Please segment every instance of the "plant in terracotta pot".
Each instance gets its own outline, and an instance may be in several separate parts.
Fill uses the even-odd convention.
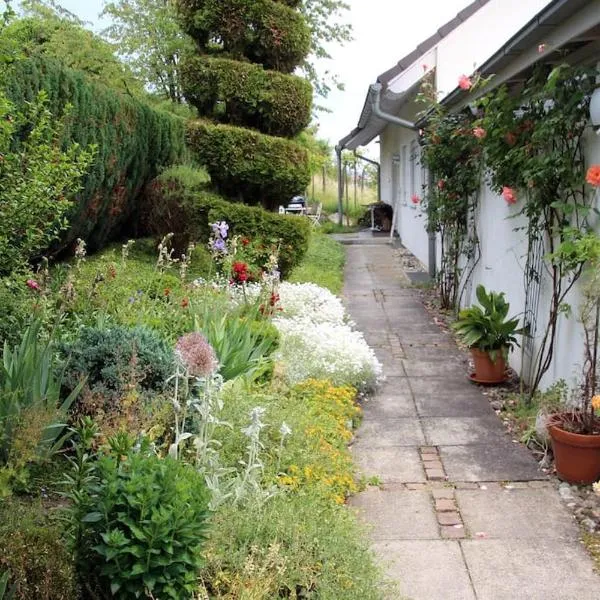
[[[506,362],[509,354],[517,343],[516,336],[524,332],[518,328],[519,318],[507,318],[510,306],[505,299],[504,293],[487,292],[483,285],[479,285],[476,290],[476,295],[480,306],[475,305],[460,311],[458,320],[453,325],[461,339],[471,350],[475,367],[475,373],[470,377],[473,381],[481,383],[500,383],[506,379]]]
[[[552,441],[556,470],[560,478],[571,483],[581,483],[588,484],[600,479],[600,396],[598,388],[598,361],[600,317],[600,259],[591,260],[582,289],[583,301],[580,310],[580,321],[583,327],[584,339],[584,354],[582,379],[578,402],[574,402],[575,406],[552,413],[547,418],[548,432]]]

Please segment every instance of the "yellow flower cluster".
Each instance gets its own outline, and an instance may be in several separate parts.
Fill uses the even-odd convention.
[[[347,445],[353,436],[352,430],[354,421],[360,416],[361,411],[356,402],[356,389],[349,386],[334,386],[328,381],[310,380],[295,387],[294,391],[306,407],[310,424],[305,429],[306,452],[307,462],[301,465],[292,464],[287,468],[287,472],[279,477],[279,484],[296,490],[304,486],[312,486],[322,491],[324,495],[336,503],[343,504],[347,496],[357,490],[354,474],[353,462]]]

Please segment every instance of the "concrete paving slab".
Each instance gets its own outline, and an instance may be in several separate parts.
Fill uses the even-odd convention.
[[[527,449],[506,439],[501,441],[495,439],[490,443],[466,445],[445,446],[440,448],[440,453],[445,469],[450,481],[478,482],[483,481],[523,481],[547,478],[538,468],[537,464]]]
[[[405,376],[397,377],[388,376],[378,389],[378,394],[381,396],[394,396],[398,394],[401,395],[411,395],[412,391],[408,381]]]
[[[476,600],[458,542],[435,540],[408,540],[406,541],[384,541],[376,542],[373,547],[385,569],[388,577],[400,581],[399,592],[403,598],[414,600]],[[387,600],[398,600],[397,596],[391,597]]]
[[[356,439],[355,445],[359,447],[370,447],[411,446],[418,446],[425,445],[425,440],[419,419],[413,418],[400,418],[398,419],[388,419],[384,421],[364,421],[358,431]]]
[[[474,386],[464,379],[452,379],[445,377],[418,378],[412,377],[409,381],[410,386],[415,396],[420,395],[444,398],[471,398],[479,400],[483,396],[478,388]]]
[[[422,422],[427,444],[437,446],[442,446],[476,444],[488,444],[492,445],[497,441],[502,441],[508,438],[506,431],[500,420],[492,413],[490,416],[451,418],[424,418]]]
[[[377,477],[384,483],[413,483],[426,481],[425,474],[420,462],[417,449],[412,447],[360,448],[353,447],[352,452],[361,473],[367,477]]]
[[[398,394],[378,395],[365,401],[362,405],[364,410],[363,415],[364,421],[383,420],[410,417],[417,417],[416,407],[411,394],[397,393]]]
[[[478,600],[597,600],[600,596],[600,577],[593,572],[591,560],[579,542],[563,542],[559,543],[543,539],[533,540],[467,540],[461,542],[465,558],[477,596]],[[548,520],[547,527],[552,527],[552,523]]]
[[[473,536],[478,532],[484,533],[487,538],[510,539],[537,539],[541,537],[547,539],[576,541],[579,537],[578,527],[573,517],[561,501],[555,489],[502,489],[456,490],[456,496],[459,508],[465,525]]]
[[[414,393],[414,400],[418,415],[424,417],[457,417],[486,416],[495,415],[487,399],[479,394],[466,396],[447,396],[443,395]]]
[[[457,383],[461,383],[465,381],[465,366],[464,361],[457,357],[453,358],[448,357],[445,361],[404,360],[402,362],[406,372],[409,377],[426,378],[443,378]]]
[[[449,334],[441,332],[438,327],[436,332],[426,331],[412,330],[405,328],[398,324],[393,328],[394,332],[398,335],[402,342],[403,346],[437,346],[456,347],[455,341]]]
[[[411,539],[438,539],[438,527],[430,496],[427,491],[391,490],[383,490],[371,487],[351,499],[350,505],[357,510],[358,519],[371,526],[370,536],[373,541]]]
[[[455,347],[448,345],[432,346],[402,345],[408,360],[413,361],[417,360],[434,361],[438,363],[442,363],[448,360],[454,360],[460,356],[460,351]]]

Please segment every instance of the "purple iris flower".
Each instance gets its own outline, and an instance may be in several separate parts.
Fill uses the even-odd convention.
[[[213,249],[220,252],[224,253],[228,252],[227,251],[226,245],[223,239],[217,238],[213,243]]]

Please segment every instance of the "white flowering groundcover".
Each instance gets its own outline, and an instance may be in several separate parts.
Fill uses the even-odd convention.
[[[291,383],[296,383],[312,378],[330,379],[336,385],[350,384],[364,391],[375,388],[382,375],[382,368],[373,351],[366,342],[362,333],[354,329],[354,324],[349,321],[344,307],[340,299],[327,290],[311,283],[295,284],[284,282],[279,286],[280,304],[281,310],[273,321],[281,335],[280,346],[275,356],[276,360],[284,365],[287,379]]]

